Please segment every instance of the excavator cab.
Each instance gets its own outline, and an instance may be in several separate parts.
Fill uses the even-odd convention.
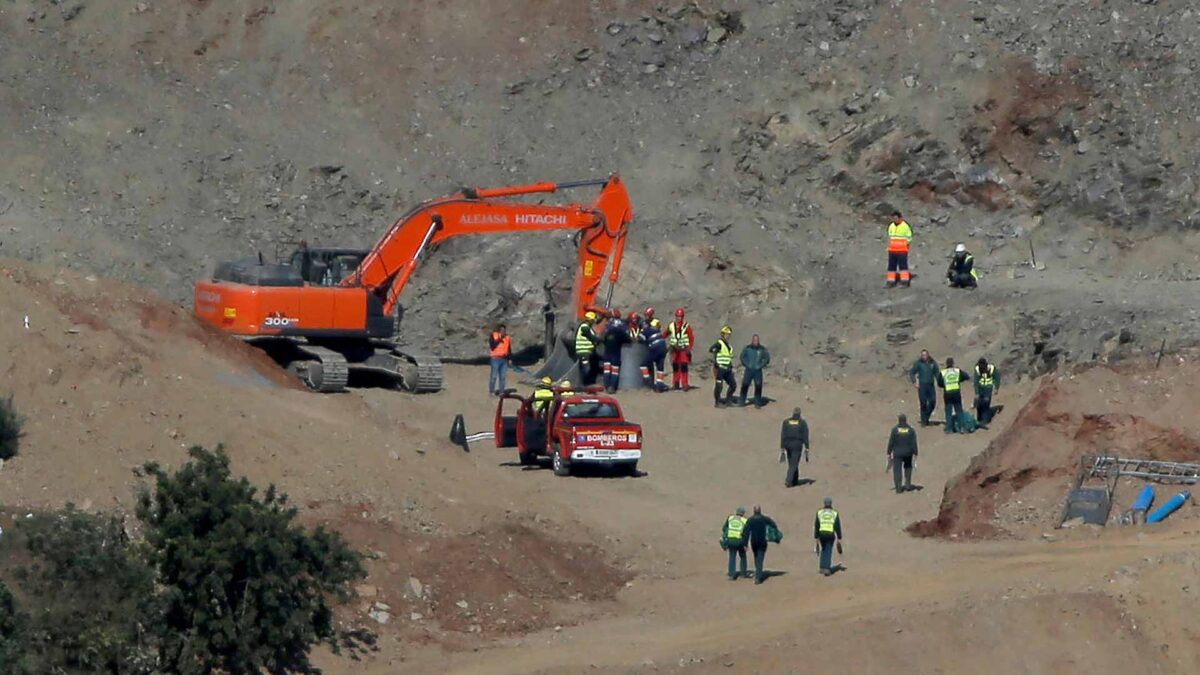
[[[363,249],[327,248],[311,248],[303,244],[291,255],[289,263],[291,267],[298,271],[300,277],[308,284],[322,286],[340,286],[344,280],[355,272],[370,251]]]

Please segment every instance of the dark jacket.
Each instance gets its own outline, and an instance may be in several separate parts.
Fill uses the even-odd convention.
[[[627,324],[623,321],[619,319],[612,319],[607,323],[603,339],[607,354],[615,350],[620,350],[622,346],[631,342],[631,338]]]
[[[763,370],[769,365],[770,359],[769,351],[762,345],[756,347],[752,345],[746,345],[743,349],[740,355],[740,364],[748,370]]]
[[[652,354],[665,354],[667,347],[665,338],[660,327],[647,324],[642,330],[639,340],[646,345]]]
[[[931,358],[927,363],[918,358],[914,363],[910,369],[909,374],[910,381],[917,383],[923,387],[934,387],[940,370],[936,360]]]
[[[896,425],[891,431],[887,448],[887,454],[897,458],[914,457],[918,455],[918,446],[917,435],[914,429],[907,425]]]
[[[762,514],[755,514],[748,519],[744,530],[750,543],[751,548],[758,549],[765,548],[768,543],[766,534],[768,526],[777,528],[776,523],[769,517]]]
[[[947,272],[948,276],[952,278],[956,275],[970,275],[973,270],[973,256],[968,252],[961,254],[955,254],[952,258]]]
[[[794,415],[785,419],[782,425],[780,447],[787,449],[800,449],[809,447],[809,431],[807,422],[803,419]]]
[[[840,520],[840,513],[835,520],[834,525],[835,531],[834,536],[838,539],[842,539],[842,530]],[[814,538],[820,539],[822,536],[820,530],[820,518],[814,515]]]

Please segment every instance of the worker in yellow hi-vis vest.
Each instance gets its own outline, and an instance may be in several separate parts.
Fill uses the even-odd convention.
[[[734,513],[728,517],[723,525],[721,544],[722,548],[728,551],[728,577],[731,581],[748,575],[747,554],[747,539],[745,528],[747,521],[745,508],[739,506]],[[740,571],[736,568],[735,563],[740,557]]]
[[[961,385],[971,379],[967,373],[955,367],[954,358],[946,358],[946,367],[937,374],[937,385],[943,389],[944,408],[946,419],[943,430],[947,433],[956,433],[962,430],[960,419],[963,410],[962,406]]]
[[[732,332],[731,326],[724,326],[720,332],[720,338],[708,350],[713,354],[714,362],[714,407],[721,407],[727,406],[733,403],[733,393],[736,387],[736,382],[733,372],[733,349],[729,342]],[[724,399],[720,396],[722,382],[728,385]]]

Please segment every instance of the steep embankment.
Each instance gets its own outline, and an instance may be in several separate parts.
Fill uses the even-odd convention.
[[[373,0],[348,6],[327,0],[248,5],[135,3],[112,10],[78,0],[54,4],[23,0],[0,7],[0,119],[9,151],[0,172],[0,242],[9,254],[147,284],[180,301],[219,258],[286,252],[297,240],[366,246],[403,208],[466,184],[490,185],[621,172],[633,188],[638,220],[617,301],[620,307],[688,304],[699,327],[731,322],[740,332],[761,331],[794,373],[820,377],[904,361],[915,342],[988,351],[1010,369],[1044,372],[1058,363],[1151,350],[1165,334],[1173,344],[1195,341],[1183,288],[1132,307],[1093,301],[1153,281],[1186,281],[1196,260],[1194,148],[1195,13],[1188,2],[1068,4],[958,0],[897,6],[854,0],[819,3],[582,3],[564,0],[502,7],[463,0],[401,8]],[[569,236],[457,241],[431,256],[406,293],[408,339],[450,353],[478,353],[481,327],[504,319],[526,344],[538,337],[544,282],[562,303],[571,282]],[[881,212],[900,206],[918,229],[913,261],[919,293],[881,298]],[[942,293],[939,284],[946,253],[955,241],[967,241],[978,256],[986,287],[975,295]],[[1045,270],[1024,269],[1032,248]]]

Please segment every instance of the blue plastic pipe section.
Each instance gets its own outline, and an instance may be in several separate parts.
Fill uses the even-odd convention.
[[[1156,523],[1165,519],[1181,507],[1190,497],[1189,491],[1185,490],[1177,494],[1147,517],[1146,523]]]
[[[1153,504],[1155,497],[1153,485],[1147,484],[1133,504],[1132,509],[1135,511],[1148,511]]]

